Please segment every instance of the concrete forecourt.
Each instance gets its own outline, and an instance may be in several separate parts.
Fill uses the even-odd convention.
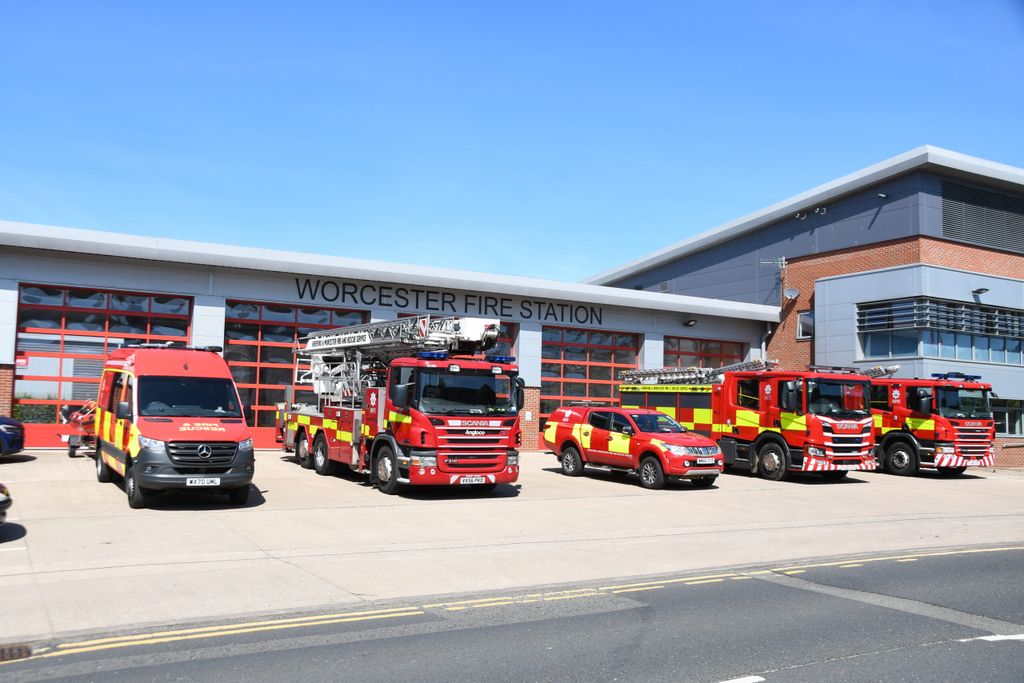
[[[152,509],[130,510],[118,485],[96,483],[91,458],[68,459],[61,451],[32,451],[2,461],[2,479],[16,499],[7,524],[0,528],[0,585],[10,619],[0,620],[0,644],[53,641],[70,635],[300,611],[370,609],[373,603],[437,596],[452,600],[483,591],[515,591],[538,586],[571,589],[593,581],[689,572],[725,567],[782,566],[810,558],[975,546],[1024,547],[1024,471],[976,470],[956,480],[935,476],[899,477],[878,473],[854,473],[844,482],[828,483],[809,475],[775,483],[741,474],[724,474],[712,489],[697,489],[682,481],[660,492],[641,489],[633,478],[596,471],[579,478],[564,477],[551,454],[525,452],[519,484],[500,487],[491,494],[430,487],[386,497],[355,476],[323,477],[299,468],[288,454],[258,451],[253,493],[246,508],[233,508],[222,496],[198,494],[159,498]]]

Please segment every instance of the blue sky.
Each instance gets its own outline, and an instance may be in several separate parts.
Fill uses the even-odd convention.
[[[296,250],[576,281],[924,143],[1024,167],[1024,2],[1018,0],[859,2],[505,2],[5,2],[0,28],[0,219]]]

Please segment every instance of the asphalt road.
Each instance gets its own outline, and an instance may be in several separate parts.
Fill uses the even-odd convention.
[[[1024,681],[1024,548],[985,547],[857,557],[787,566],[755,567],[696,574],[648,577],[541,589],[364,605],[354,611],[272,617],[261,621],[231,622],[92,637],[85,641],[52,643],[28,660],[0,664],[0,678],[7,680],[143,681],[274,680],[329,681],[745,681]]]

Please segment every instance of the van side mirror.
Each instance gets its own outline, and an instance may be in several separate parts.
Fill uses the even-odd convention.
[[[116,415],[116,419],[124,419],[131,420],[133,417],[130,403],[126,401],[122,401],[117,404]]]
[[[397,408],[404,409],[409,407],[409,394],[410,384],[398,384],[393,387],[393,392],[392,401]]]

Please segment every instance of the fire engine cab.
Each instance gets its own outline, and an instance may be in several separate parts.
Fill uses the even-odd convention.
[[[499,321],[490,319],[421,316],[322,331],[302,339],[297,349],[296,384],[312,384],[317,404],[278,404],[278,437],[285,451],[294,452],[301,466],[329,476],[343,466],[367,475],[382,493],[395,494],[401,485],[454,485],[489,489],[518,480],[521,438],[519,412],[523,404],[523,385],[512,356],[481,355],[497,342]]]
[[[887,472],[900,475],[912,475],[920,469],[934,469],[946,476],[959,476],[969,467],[992,466],[994,458],[994,421],[990,403],[991,385],[979,382],[980,376],[958,373],[932,374],[932,379],[879,378],[872,380],[871,403],[878,461]]]
[[[813,472],[833,481],[844,478],[849,471],[875,470],[869,401],[870,377],[844,369],[813,367],[807,372],[770,370],[774,363],[756,360],[718,368],[669,368],[623,372],[626,385],[619,387],[623,407],[641,407],[662,411],[685,426],[718,441],[726,466],[740,465],[768,480],[782,480],[791,472]]]

